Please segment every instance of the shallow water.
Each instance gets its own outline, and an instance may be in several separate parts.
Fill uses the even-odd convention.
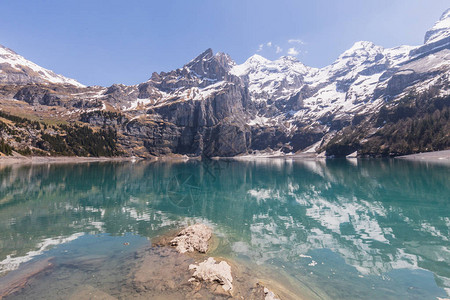
[[[153,238],[175,228],[196,222],[212,225],[221,242],[212,255],[225,257],[252,267],[265,274],[267,280],[280,278],[291,289],[301,288],[309,297],[328,299],[433,299],[450,296],[450,167],[446,166],[395,160],[356,160],[302,161],[266,160],[246,162],[205,161],[146,163],[97,163],[66,165],[0,166],[0,271],[3,275],[27,261],[52,257],[56,268],[49,274],[44,274],[11,298],[24,299],[68,298],[78,287],[87,284],[101,289],[116,297],[123,297],[133,265],[135,251],[148,244]]]

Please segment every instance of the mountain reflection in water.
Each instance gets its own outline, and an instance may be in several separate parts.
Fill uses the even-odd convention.
[[[320,295],[338,298],[357,297],[358,293],[373,294],[375,298],[390,297],[443,297],[450,292],[450,251],[449,247],[450,215],[450,167],[393,160],[286,161],[273,159],[247,162],[217,161],[106,163],[59,165],[53,164],[0,166],[0,272],[16,268],[20,262],[42,254],[51,247],[77,238],[83,235],[106,234],[118,237],[128,233],[151,238],[168,230],[195,220],[210,224],[227,245],[222,254],[259,264],[282,268],[295,279],[310,282],[312,289],[321,289]]]

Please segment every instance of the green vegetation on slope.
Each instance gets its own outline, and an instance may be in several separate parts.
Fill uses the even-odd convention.
[[[13,149],[24,155],[50,155],[79,156],[115,156],[123,154],[118,150],[117,143],[117,132],[108,126],[96,131],[87,126],[82,126],[75,124],[66,125],[62,124],[48,126],[47,124],[8,114],[0,111],[0,116],[5,122],[0,121],[0,137],[2,138],[0,144],[0,152],[10,156]],[[9,123],[5,123],[7,119]]]
[[[0,142],[0,152],[1,152],[6,155],[11,155],[12,153],[12,147],[4,141],[3,137]]]
[[[38,143],[39,148],[46,150],[56,155],[97,156],[113,156],[121,154],[117,149],[116,143],[117,141],[117,133],[110,128],[105,129],[95,132],[87,126],[73,125],[75,126],[60,125],[60,129],[62,129],[65,134],[60,134],[52,135],[45,133],[41,135],[42,139],[42,142]]]
[[[444,150],[450,148],[450,97],[435,97],[435,91],[429,91],[418,95],[412,93],[393,105],[384,105],[377,114],[369,120],[358,125],[345,128],[342,133],[332,139],[326,146],[326,154],[338,157],[343,157],[355,151],[361,156],[382,157],[404,155],[421,152]],[[379,128],[374,134],[368,135],[369,128],[374,126]]]

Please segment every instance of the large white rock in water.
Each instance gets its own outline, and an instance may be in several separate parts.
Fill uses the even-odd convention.
[[[176,247],[176,250],[181,253],[198,251],[202,253],[206,253],[208,249],[208,242],[212,235],[212,230],[207,226],[203,224],[195,224],[184,229],[171,241],[171,245]]]
[[[201,280],[211,282],[216,282],[220,284],[225,291],[229,291],[233,289],[232,282],[231,267],[227,262],[223,261],[216,263],[216,261],[213,257],[209,257],[208,259],[201,263],[197,265],[191,264],[189,267],[190,270],[194,269],[195,271],[193,275],[194,279]]]

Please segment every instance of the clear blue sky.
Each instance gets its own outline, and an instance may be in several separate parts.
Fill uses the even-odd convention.
[[[375,1],[357,0],[272,0],[164,0],[158,1],[120,0],[0,0],[0,43],[38,64],[66,76],[74,78],[86,85],[101,85],[108,86],[114,83],[137,84],[148,79],[154,71],[167,71],[180,67],[207,48],[230,54],[237,63],[241,63],[256,52],[272,60],[288,53],[294,54],[306,65],[318,67],[330,64],[356,41],[368,40],[385,47],[391,47],[403,44],[416,45],[423,43],[424,34],[450,5],[449,0],[379,0]]]

